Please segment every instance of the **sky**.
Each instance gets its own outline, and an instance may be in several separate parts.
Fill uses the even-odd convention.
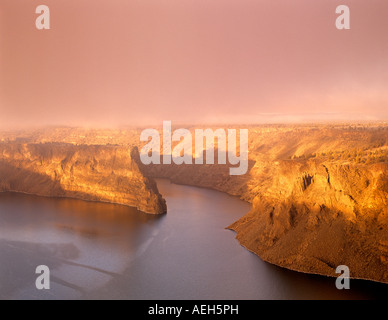
[[[378,0],[186,0],[0,0],[0,124],[3,128],[45,125],[105,126],[149,124],[160,124],[164,120],[195,123],[212,122],[277,122],[317,120],[388,120],[388,0]],[[38,30],[35,26],[36,6],[46,4],[50,9],[51,30]],[[350,7],[350,30],[336,30],[336,7],[342,3]]]

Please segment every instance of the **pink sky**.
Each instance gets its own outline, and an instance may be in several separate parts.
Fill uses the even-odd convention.
[[[159,123],[163,120],[187,122],[213,121],[258,122],[275,119],[388,119],[388,1],[384,0],[276,0],[44,0],[0,0],[0,126],[12,126],[58,124],[73,125],[105,125]],[[39,31],[35,28],[35,8],[41,4],[49,5],[51,12],[51,30]],[[335,8],[341,4],[349,5],[351,12],[351,30],[340,31],[335,28]]]

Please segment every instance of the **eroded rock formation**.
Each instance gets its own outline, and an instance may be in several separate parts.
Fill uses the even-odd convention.
[[[284,161],[280,162],[271,169],[269,180],[258,172],[252,172],[255,177],[255,185],[261,185],[259,192],[253,199],[251,212],[230,226],[237,234],[237,238],[243,246],[256,253],[265,260],[280,266],[299,271],[336,276],[335,270],[338,265],[347,265],[350,269],[352,277],[388,282],[388,180],[386,164],[376,164],[369,166],[350,164],[344,165],[311,160],[306,162]]]
[[[159,214],[166,212],[166,203],[160,194],[154,181],[150,178],[145,177],[139,168],[139,156],[138,149],[118,146],[82,145],[78,146],[64,143],[45,143],[41,144],[25,143],[0,143],[0,191],[11,191],[51,197],[68,197],[92,201],[101,201],[133,206],[146,213]]]

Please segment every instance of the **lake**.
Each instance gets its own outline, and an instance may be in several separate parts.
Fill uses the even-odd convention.
[[[159,190],[167,201],[168,213],[162,216],[148,215],[126,206],[69,199],[47,198],[11,193],[0,193],[0,299],[7,299],[234,299],[357,299],[388,298],[388,286],[367,281],[351,280],[351,290],[336,290],[335,279],[289,271],[266,263],[242,247],[235,238],[235,233],[225,228],[249,211],[250,205],[236,198],[217,191],[173,184],[166,180],[157,180]],[[35,268],[40,265],[47,265],[51,271],[51,290],[40,290],[35,289]]]

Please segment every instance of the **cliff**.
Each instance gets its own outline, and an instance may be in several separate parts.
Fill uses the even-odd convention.
[[[0,143],[0,191],[7,191],[20,192],[42,196],[59,197],[68,197],[92,201],[101,201],[133,206],[146,213],[161,214],[166,212],[166,203],[158,191],[156,184],[152,178],[145,177],[139,167],[139,154],[137,148],[131,148],[117,146],[81,145],[77,146],[63,143],[24,144],[14,143]]]
[[[355,278],[369,279],[388,283],[388,177],[387,164],[376,164],[369,166],[350,164],[323,163],[319,161],[281,161],[272,167],[269,180],[258,172],[253,172],[256,184],[261,186],[260,191],[252,200],[252,211],[229,227],[237,232],[237,238],[243,246],[259,255],[265,261],[294,270],[332,276],[336,276],[335,270],[338,265],[346,265],[350,268],[351,276]]]

